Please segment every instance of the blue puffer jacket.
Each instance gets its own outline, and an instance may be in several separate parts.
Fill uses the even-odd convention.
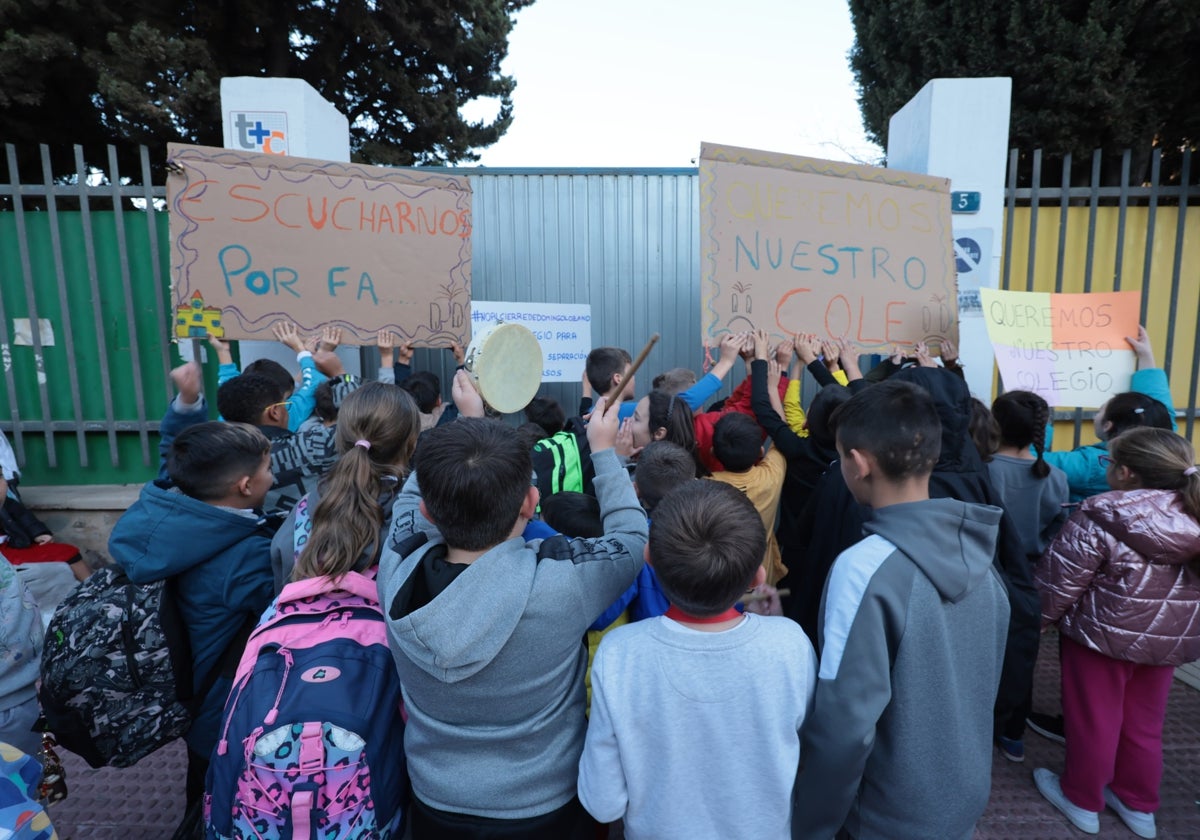
[[[1047,463],[1062,470],[1067,475],[1071,502],[1079,502],[1086,498],[1111,490],[1106,477],[1106,465],[1101,462],[1101,457],[1107,455],[1108,448],[1106,441],[1067,451],[1045,452],[1044,459]],[[1172,420],[1172,430],[1176,429],[1171,393],[1165,372],[1157,367],[1134,372],[1130,390],[1152,397],[1167,406]]]
[[[115,524],[109,543],[110,554],[134,583],[145,584],[179,575],[179,604],[192,649],[194,683],[198,689],[211,669],[220,665],[224,653],[248,617],[256,619],[273,599],[273,581],[270,560],[271,533],[262,527],[256,514],[207,504],[171,488],[167,482],[147,482],[139,498]],[[231,682],[219,679],[204,701],[186,738],[189,748],[207,758],[215,746],[221,713]]]

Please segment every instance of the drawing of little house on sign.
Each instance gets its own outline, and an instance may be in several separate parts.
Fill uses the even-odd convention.
[[[816,333],[821,339],[846,338],[865,352],[889,352],[893,345],[957,340],[957,297],[948,180],[892,170],[703,143],[700,164],[702,289],[702,333],[710,341],[725,332],[763,328],[777,340],[800,333]]]
[[[466,178],[408,169],[377,167],[185,145],[168,145],[168,206],[170,213],[171,269],[175,313],[173,334],[179,338],[202,337],[221,328],[224,338],[268,338],[274,322],[292,319],[306,335],[328,326],[343,328],[347,344],[374,344],[379,330],[388,330],[421,347],[446,347],[452,342],[467,343],[470,332],[471,258],[471,191]]]

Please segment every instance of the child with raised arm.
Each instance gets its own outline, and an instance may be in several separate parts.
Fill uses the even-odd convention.
[[[209,335],[208,342],[218,358],[218,387],[241,373],[264,375],[275,380],[283,391],[288,410],[288,430],[295,433],[313,413],[316,389],[325,380],[314,361],[314,352],[306,348],[295,324],[289,321],[279,321],[272,325],[271,332],[279,342],[295,352],[300,369],[299,384],[283,366],[271,359],[259,359],[247,365],[241,372],[233,361],[230,343]],[[340,342],[342,333],[338,328],[325,328],[316,342],[316,349],[334,350]]]
[[[1170,389],[1165,371],[1157,366],[1152,345],[1144,327],[1139,325],[1138,336],[1124,339],[1135,352],[1137,368],[1132,378],[1130,391],[1116,394],[1097,410],[1093,419],[1094,430],[1099,442],[1064,451],[1048,451],[1043,455],[1047,463],[1062,470],[1067,475],[1071,502],[1078,502],[1090,496],[1112,490],[1107,480],[1106,458],[1109,442],[1128,429],[1143,427],[1160,428],[1175,431],[1176,425]]]
[[[1086,499],[1048,547],[1036,570],[1044,624],[1057,624],[1060,635],[1062,698],[1066,730],[1066,764],[1061,778],[1045,767],[1033,773],[1037,789],[1074,825],[1087,834],[1099,833],[1099,813],[1107,804],[1137,837],[1154,838],[1163,765],[1162,732],[1168,696],[1176,666],[1200,658],[1200,471],[1193,448],[1185,438],[1165,429],[1144,428],[1128,430],[1112,440],[1106,464],[1107,481],[1115,490]]]
[[[863,527],[867,538],[840,553],[827,579],[820,620],[821,657],[814,708],[802,732],[802,758],[797,781],[792,837],[827,840],[842,831],[852,838],[968,838],[989,800],[993,712],[1005,646],[1009,614],[1008,597],[993,560],[1002,512],[999,508],[929,497],[929,481],[941,447],[941,423],[933,399],[920,387],[894,379],[856,394],[836,412],[836,437],[842,475],[854,498],[874,511]]]
[[[601,644],[592,670],[593,704],[578,780],[579,797],[590,813],[603,823],[623,819],[625,836],[631,840],[710,837],[788,838],[790,801],[800,749],[799,733],[813,698],[816,662],[812,648],[800,628],[788,619],[738,613],[734,606],[749,588],[762,583],[765,533],[754,507],[741,493],[721,483],[697,481],[682,485],[657,504],[646,554],[671,605],[666,615],[614,629]]]
[[[394,507],[392,532],[380,564],[379,587],[409,715],[404,741],[413,789],[413,838],[591,838],[590,824],[574,792],[584,734],[585,629],[636,579],[647,535],[646,520],[628,476],[613,451],[618,426],[617,411],[600,398],[587,428],[605,534],[599,539],[552,538],[527,542],[520,536],[539,504],[529,450],[511,426],[470,416],[426,432],[418,444],[415,467]]]

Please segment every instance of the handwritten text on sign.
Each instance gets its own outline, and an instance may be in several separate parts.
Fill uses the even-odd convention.
[[[1044,397],[1051,406],[1098,407],[1114,394],[1128,390],[1137,359],[1124,337],[1137,335],[1140,292],[1065,294],[1007,291],[985,288],[980,290],[983,314],[1005,389],[1033,391]]]
[[[325,326],[340,326],[352,336],[347,342],[373,343],[378,330],[387,329],[420,346],[446,346],[453,341],[465,342],[469,331],[471,232],[471,194],[467,179],[420,172],[172,144],[168,148],[168,183],[176,337],[201,337],[211,329],[235,339],[268,337],[272,323],[290,318],[308,333]]]
[[[579,381],[582,377],[586,358],[591,349],[591,314],[589,305],[477,301],[473,301],[471,315],[474,332],[478,332],[499,321],[523,325],[531,331],[541,347],[543,356],[542,381]]]
[[[878,168],[705,144],[700,152],[703,296],[702,327],[706,337],[753,328],[766,328],[779,337],[807,331],[827,338],[846,337],[864,349],[879,349],[926,340],[936,343],[958,337],[948,180]]]

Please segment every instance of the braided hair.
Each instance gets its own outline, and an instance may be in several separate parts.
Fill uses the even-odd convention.
[[[1021,448],[1032,446],[1037,457],[1030,469],[1037,478],[1044,479],[1050,474],[1050,465],[1044,460],[1045,434],[1050,418],[1049,406],[1041,396],[1029,391],[1007,391],[993,402],[992,414],[999,427],[1001,444]]]

